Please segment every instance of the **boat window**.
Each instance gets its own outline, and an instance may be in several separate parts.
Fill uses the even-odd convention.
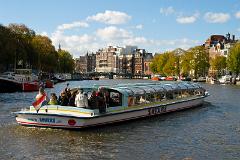
[[[141,95],[142,96],[136,96],[135,99],[135,105],[140,105],[146,103],[146,99],[145,96]]]
[[[129,96],[128,99],[128,106],[133,106],[134,104],[134,97],[133,96]]]
[[[114,91],[110,91],[109,94],[110,98],[109,96],[109,106],[112,107],[117,106],[121,106],[122,104],[122,94],[120,92]]]
[[[167,93],[166,91],[166,99],[170,100],[175,98],[174,97],[174,96],[172,91],[168,91]]]
[[[152,93],[150,94],[146,94],[146,103],[149,103],[154,102],[154,94]]]
[[[205,92],[203,88],[197,88],[199,89],[195,89],[194,94],[194,95],[199,96],[201,96],[205,94]]]

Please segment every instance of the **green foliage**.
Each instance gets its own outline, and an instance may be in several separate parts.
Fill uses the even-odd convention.
[[[170,76],[177,75],[179,74],[179,56],[172,52],[166,52],[162,54],[160,54],[155,56],[152,62],[150,67],[153,72],[154,73],[158,73],[158,74]]]
[[[202,46],[197,46],[190,49],[181,55],[178,55],[174,52],[167,52],[155,56],[150,67],[153,72],[153,73],[164,74],[168,76],[178,76],[181,74],[185,76],[189,76],[191,71],[193,72],[195,77],[201,76],[205,76],[207,74],[209,66],[209,56],[204,47]]]
[[[191,69],[192,71],[194,60],[193,61],[194,57],[194,54],[191,52],[187,52],[189,51],[185,52],[185,54],[181,55],[180,60],[180,70],[181,74],[185,76],[189,76],[190,72]]]
[[[227,61],[227,65],[230,71],[231,71],[237,75],[235,76],[238,76],[240,72],[240,43],[236,43],[230,50],[230,54],[228,56]]]
[[[187,52],[191,52],[189,54],[191,55],[192,59],[190,61],[190,67],[194,72],[194,77],[205,76],[207,73],[210,65],[209,62],[209,55],[206,51],[204,47],[205,46],[197,46],[192,48]]]
[[[35,53],[36,51],[37,57],[38,63],[37,61],[38,67],[39,69],[45,71],[50,71],[52,72],[58,68],[56,68],[58,60],[58,55],[56,51],[55,52],[55,47],[53,46],[51,40],[47,37],[38,35],[33,38],[32,43]]]
[[[58,51],[59,57],[59,62],[60,72],[67,73],[71,73],[73,71],[74,67],[74,61],[71,54],[68,52],[63,50],[59,50],[61,51]]]
[[[221,71],[226,68],[226,64],[227,66],[226,61],[226,57],[222,56],[216,56],[216,57],[210,60],[210,62],[212,69],[217,70],[218,75],[221,75]]]
[[[30,68],[39,70],[47,72],[57,72],[61,71],[68,72],[73,72],[73,60],[71,55],[67,51],[63,57],[62,53],[58,53],[49,38],[44,36],[36,35],[34,31],[30,29],[26,26],[22,24],[11,24],[7,27],[0,25],[0,71],[11,70],[15,68]]]

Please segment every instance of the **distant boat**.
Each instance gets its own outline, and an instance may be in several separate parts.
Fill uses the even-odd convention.
[[[0,93],[6,93],[11,92],[22,91],[22,83],[20,83],[20,82],[10,78],[6,77],[4,77],[0,76]]]
[[[155,76],[150,79],[154,81],[159,81],[161,79],[159,77]]]
[[[66,81],[66,79],[60,76],[55,76],[50,80],[52,80],[54,84],[64,82]]]
[[[54,82],[51,80],[45,80],[45,88],[53,88],[54,86]]]
[[[37,80],[38,78],[37,76],[32,74],[31,69],[16,69],[15,72],[6,72],[0,75],[0,91],[1,93],[8,92],[25,91],[36,91],[39,89],[39,85]]]
[[[222,76],[219,80],[219,83],[222,84],[230,84],[231,82],[232,76],[230,75],[224,75],[226,76]]]

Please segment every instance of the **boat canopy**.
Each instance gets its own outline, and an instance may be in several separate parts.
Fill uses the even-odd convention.
[[[161,83],[145,83],[127,84],[119,84],[113,87],[110,88],[124,94],[128,94],[128,96],[136,96],[141,95],[154,93],[159,92],[170,92],[177,91],[192,90],[200,88],[202,88],[199,84],[195,83],[183,82],[167,83],[163,83],[159,82]]]

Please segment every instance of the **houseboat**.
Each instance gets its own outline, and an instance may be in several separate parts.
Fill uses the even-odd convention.
[[[38,78],[36,75],[32,74],[32,70],[30,69],[16,69],[15,72],[6,72],[0,75],[0,93],[12,92],[21,91],[36,91],[39,89]]]
[[[27,126],[59,128],[77,129],[82,128],[95,126],[130,120],[140,118],[154,116],[199,106],[203,104],[204,98],[208,96],[208,94],[205,89],[196,83],[184,82],[153,82],[149,83],[121,84],[110,86],[98,86],[94,85],[89,87],[79,87],[72,89],[72,93],[81,88],[89,97],[93,92],[102,93],[105,103],[103,108],[96,103],[91,103],[90,98],[87,108],[82,108],[71,106],[49,105],[42,106],[37,112],[33,106],[29,108],[16,112],[16,121],[21,125]],[[95,102],[98,102],[98,98]]]

